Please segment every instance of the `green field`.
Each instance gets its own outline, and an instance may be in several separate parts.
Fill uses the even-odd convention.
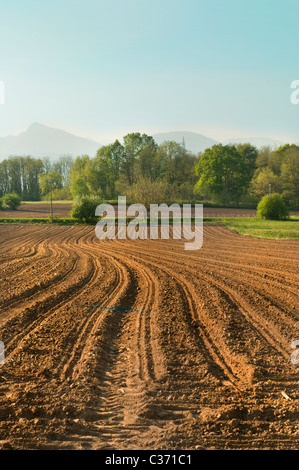
[[[299,216],[292,216],[289,220],[281,221],[266,220],[255,218],[231,218],[209,219],[209,221],[217,222],[216,221],[223,223],[227,228],[232,229],[242,235],[247,235],[252,237],[272,239],[286,239],[299,240]]]

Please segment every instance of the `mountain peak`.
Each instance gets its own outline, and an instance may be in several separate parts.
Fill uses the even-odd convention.
[[[37,122],[32,123],[28,128],[27,131],[34,129],[39,129],[37,128],[46,127],[41,124]]]
[[[84,154],[93,156],[102,145],[87,138],[80,137],[62,130],[46,126],[37,122],[33,122],[28,129],[16,136],[8,136],[1,139],[0,144],[0,159],[6,158],[10,156],[19,155],[29,155],[33,157],[48,157],[56,158],[62,155],[71,155],[75,157]]]

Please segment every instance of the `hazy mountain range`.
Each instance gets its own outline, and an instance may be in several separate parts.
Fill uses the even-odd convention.
[[[18,134],[0,138],[0,159],[2,160],[10,156],[24,156],[29,155],[33,157],[43,157],[47,156],[54,159],[62,155],[71,155],[74,157],[85,154],[93,157],[102,144],[86,138],[80,137],[65,131],[43,125],[38,123],[34,123],[25,131]],[[167,141],[175,141],[181,144],[184,142],[186,149],[194,153],[202,152],[207,148],[219,143],[218,141],[195,132],[181,131],[152,134],[158,145]],[[270,146],[274,148],[285,143],[269,138],[253,137],[251,138],[235,138],[224,141],[223,144],[248,142],[259,148],[263,146]]]
[[[284,142],[266,137],[238,138],[227,139],[227,140],[221,142],[197,133],[181,131],[172,132],[155,134],[153,136],[156,142],[160,144],[164,141],[169,141],[173,140],[179,143],[184,143],[187,150],[189,150],[194,153],[203,152],[207,148],[211,147],[216,144],[221,143],[224,145],[242,143],[249,143],[258,148],[265,146],[270,146],[271,148],[275,148],[285,144],[287,142]]]
[[[15,136],[9,136],[0,138],[0,158],[2,159],[12,155],[24,156],[29,155],[33,157],[45,157],[56,158],[62,155],[69,155],[76,156],[84,154],[94,156],[101,145],[98,143],[86,138],[79,137],[68,132],[59,129],[48,127],[38,123],[34,123],[25,131]]]

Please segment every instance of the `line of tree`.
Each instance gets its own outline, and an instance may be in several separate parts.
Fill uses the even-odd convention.
[[[180,199],[178,200],[194,198],[193,190],[197,179],[195,168],[199,160],[199,156],[191,154],[181,144],[172,141],[157,145],[153,138],[145,134],[132,133],[125,136],[122,144],[117,140],[111,144],[100,148],[93,159],[86,155],[76,158],[70,172],[71,190],[73,196],[101,195],[105,200],[112,200],[120,194],[125,195],[129,201],[138,200],[139,196],[145,197],[145,193],[153,198],[163,200]]]
[[[119,195],[126,195],[128,202],[139,202],[147,205],[158,202],[168,202],[199,201],[225,205],[235,205],[249,203],[256,205],[262,196],[271,192],[280,194],[290,208],[299,208],[299,146],[287,144],[273,151],[270,147],[264,147],[259,150],[250,144],[228,145],[217,144],[201,153],[195,154],[187,151],[184,145],[170,140],[158,145],[151,136],[137,132],[128,134],[124,137],[122,143],[118,140],[99,149],[95,156],[81,155],[74,159],[69,156],[63,156],[53,163],[48,157],[43,159],[30,157],[11,157],[0,162],[0,197],[7,193],[17,193],[24,201],[31,200],[37,201],[46,197],[50,198],[42,178],[51,173],[51,179],[56,175],[55,183],[51,187],[51,196],[55,199],[72,199],[90,196],[100,197],[104,200],[114,200]]]
[[[275,151],[271,151],[267,146],[259,151],[256,163],[256,168],[249,187],[250,192],[259,198],[270,192],[277,193],[281,195],[289,207],[299,208],[299,146],[292,144],[287,144],[280,147]]]
[[[42,194],[42,190],[40,182],[40,175],[54,171],[61,175],[59,188],[63,197],[69,192],[70,180],[69,181],[70,170],[74,159],[70,156],[61,156],[57,161],[52,162],[50,158],[36,158],[29,156],[16,156],[10,157],[0,162],[0,198],[8,193],[14,193],[21,197],[22,201],[37,201],[41,200]]]
[[[289,207],[299,208],[299,146],[292,144],[287,144],[272,151],[270,147],[264,147],[259,150],[249,144],[241,144],[236,146],[230,145],[225,146],[217,145],[205,151],[201,157],[196,169],[199,179],[195,187],[197,193],[208,200],[225,203],[231,202],[236,204],[240,201],[251,201],[255,202],[265,195],[274,192],[281,195]]]

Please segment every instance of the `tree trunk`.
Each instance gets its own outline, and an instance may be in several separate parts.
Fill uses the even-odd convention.
[[[52,187],[50,190],[50,206],[51,214],[50,218],[52,224],[53,222],[53,214],[52,199]]]

